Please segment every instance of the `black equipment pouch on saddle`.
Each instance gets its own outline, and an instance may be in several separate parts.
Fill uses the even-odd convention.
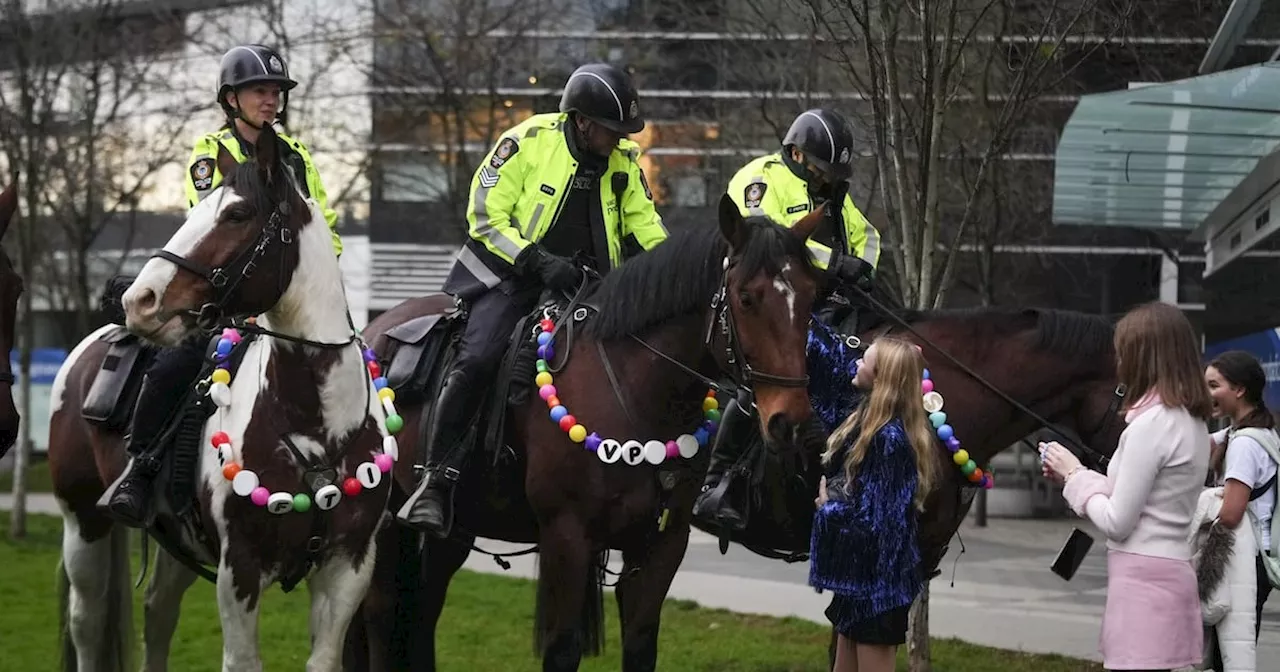
[[[118,324],[103,334],[98,340],[109,344],[108,351],[86,397],[81,413],[85,420],[112,430],[122,431],[129,425],[146,369],[154,357],[156,350]]]
[[[431,362],[435,362],[448,339],[440,337],[442,329],[453,323],[461,313],[455,312],[420,316],[386,331],[386,337],[396,343],[385,372],[388,386],[395,391],[398,397],[407,395],[408,398],[423,394],[428,386],[431,372]]]

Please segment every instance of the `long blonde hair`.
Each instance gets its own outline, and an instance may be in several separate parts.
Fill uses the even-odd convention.
[[[914,502],[916,508],[923,511],[924,502],[934,486],[938,475],[937,438],[922,403],[922,379],[925,362],[923,356],[915,344],[899,338],[882,336],[876,340],[875,381],[870,392],[830,437],[822,459],[824,465],[828,464],[839,449],[853,432],[858,431],[858,436],[845,458],[846,487],[853,483],[855,473],[865,456],[867,449],[877,432],[894,418],[900,418],[914,454],[918,479]]]

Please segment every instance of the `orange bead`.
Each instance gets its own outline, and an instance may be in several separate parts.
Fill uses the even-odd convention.
[[[553,395],[547,399],[547,403],[549,408],[553,408],[559,405],[561,405],[558,396]]]
[[[972,473],[968,475],[968,480],[975,483],[981,481],[983,475],[983,471],[980,468],[976,468]]]
[[[222,468],[222,474],[226,480],[233,480],[235,477],[242,469],[236,462],[229,462]]]

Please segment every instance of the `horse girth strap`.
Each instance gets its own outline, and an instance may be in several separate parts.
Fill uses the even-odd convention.
[[[1083,440],[1077,442],[1070,439],[1070,433],[1056,423],[1050,421],[995,386],[962,362],[921,334],[902,318],[885,306],[867,291],[855,285],[850,285],[859,295],[873,308],[883,316],[894,322],[938,352],[947,360],[1004,401],[1048,429],[1057,433],[1067,442],[1075,445],[1081,452],[1089,454],[1098,462],[1100,468],[1105,470],[1111,459],[1086,445]],[[1124,392],[1123,387],[1117,387],[1111,406],[1118,410],[1119,400],[1123,400]],[[1099,424],[1099,430],[1109,426],[1112,414],[1110,410]]]
[[[0,384],[6,384],[13,385],[16,381],[14,374],[5,370],[4,372],[0,372]]]

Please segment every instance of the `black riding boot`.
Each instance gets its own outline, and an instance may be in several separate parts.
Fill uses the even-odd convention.
[[[456,370],[450,373],[439,395],[433,415],[427,471],[416,489],[396,515],[400,522],[412,528],[431,533],[441,538],[448,538],[453,520],[453,491],[469,451],[463,440],[475,411],[473,400],[484,398],[482,394],[473,394],[474,390],[469,390],[464,375]]]
[[[700,493],[694,502],[693,515],[707,524],[734,530],[744,529],[746,524],[745,510],[749,503],[745,499],[748,484],[734,474],[726,474],[739,460],[751,440],[752,416],[741,409],[736,399],[732,399],[726,406],[712,450],[710,464]]]
[[[108,516],[129,527],[148,528],[154,517],[152,502],[152,482],[160,467],[160,452],[162,448],[157,441],[171,413],[161,412],[169,406],[174,391],[148,374],[143,382],[131,422],[131,432],[126,438],[129,461],[122,475],[106,491],[98,502],[98,507],[106,510]]]

